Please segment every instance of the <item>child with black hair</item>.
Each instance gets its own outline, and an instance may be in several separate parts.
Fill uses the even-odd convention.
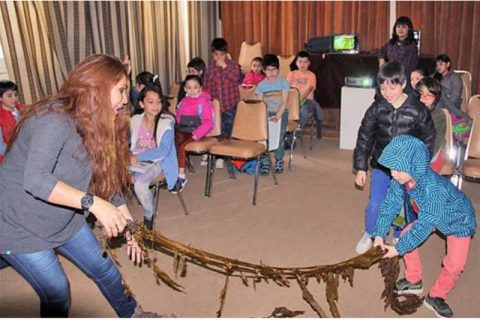
[[[376,230],[371,235],[375,237],[374,246],[379,246],[388,251],[383,258],[390,258],[398,255],[403,257],[405,265],[405,277],[396,282],[396,292],[400,294],[419,294],[423,293],[422,274],[422,267],[418,250],[419,246],[426,241],[433,232],[438,231],[446,238],[446,254],[439,274],[424,301],[424,305],[440,317],[453,317],[453,311],[445,301],[446,297],[455,286],[467,262],[468,253],[472,238],[476,231],[476,220],[475,211],[470,200],[448,180],[431,170],[429,165],[430,159],[429,151],[422,141],[409,135],[399,135],[392,139],[390,143],[386,146],[378,160],[379,164],[390,170],[393,178],[390,182],[386,196],[380,208],[376,225]],[[383,244],[391,223],[403,204],[405,192],[412,200],[412,206],[417,217],[414,221],[408,221],[409,225],[404,229],[398,242],[393,246]]]
[[[131,87],[130,93],[130,97],[131,107],[134,108],[137,106],[138,99],[138,95],[143,88],[147,86],[154,86],[158,87],[162,96],[163,96],[163,92],[158,74],[154,74],[147,71],[143,71],[136,76],[135,81],[135,85]]]
[[[384,148],[395,135],[408,134],[421,138],[432,150],[435,137],[435,130],[430,113],[420,102],[416,96],[412,94],[408,95],[402,92],[408,82],[404,66],[397,62],[388,62],[381,67],[377,76],[377,81],[381,94],[380,99],[376,100],[367,110],[359,128],[355,150],[353,167],[357,171],[355,181],[358,186],[364,187],[367,179],[368,163],[371,157],[370,165],[372,166],[370,196],[366,211],[364,234],[357,244],[355,250],[360,255],[372,247],[372,235],[375,231],[378,212],[380,205],[385,197],[388,185],[391,179],[389,170],[378,163],[378,159]]]
[[[299,51],[296,56],[290,67],[292,71],[287,75],[287,79],[292,87],[297,88],[300,93],[300,105],[301,105],[299,122],[300,128],[304,129],[310,114],[314,114],[316,120],[317,130],[317,139],[320,139],[322,135],[322,121],[324,116],[323,111],[318,103],[314,98],[314,93],[316,89],[316,75],[311,71],[309,69],[311,62],[310,54],[305,51]]]
[[[252,59],[251,64],[251,71],[246,74],[242,82],[242,87],[245,87],[246,89],[250,89],[254,86],[256,86],[266,77],[262,69],[262,61],[263,61],[262,57],[256,57]]]
[[[5,80],[0,82],[0,165],[2,164],[4,155],[11,137],[12,131],[19,119],[25,108],[24,106],[18,102],[17,85],[11,81]]]
[[[167,110],[167,102],[162,96],[159,87],[150,85],[143,88],[138,97],[138,102],[130,123],[131,139],[131,145],[130,149],[133,154],[130,158],[130,163],[133,165],[140,161],[155,161],[155,164],[142,173],[134,173],[134,190],[144,210],[144,223],[149,230],[153,230],[153,219],[155,211],[153,195],[149,188],[150,184],[163,172],[169,189],[172,193],[182,191],[185,185],[179,178],[178,173],[178,168],[177,155],[174,142],[174,117]]]
[[[204,61],[200,57],[196,57],[194,58],[188,62],[187,67],[187,75],[195,75],[199,76],[202,80],[203,83],[206,66]],[[178,103],[179,102],[185,97],[186,93],[184,88],[185,84],[186,83],[182,82],[180,88],[177,98]]]
[[[284,141],[284,138],[288,121],[288,109],[286,108],[290,86],[287,80],[283,78],[279,75],[279,60],[277,56],[272,54],[268,54],[263,57],[263,62],[262,66],[267,78],[259,83],[255,90],[256,94],[260,100],[264,100],[267,105],[269,120],[275,122],[281,121],[280,128],[280,141]],[[278,148],[275,151],[275,173],[282,173],[284,167],[283,162],[284,152],[284,144],[280,143]],[[269,158],[265,156],[261,158],[260,175],[268,175],[270,170]]]
[[[236,112],[237,105],[240,100],[240,95],[238,87],[241,83],[242,74],[238,63],[227,58],[228,45],[225,39],[221,38],[214,38],[211,43],[212,60],[208,66],[205,73],[204,90],[210,94],[213,99],[217,99],[220,103],[222,128],[221,139],[230,139]],[[223,159],[216,159],[216,168],[223,168]]]

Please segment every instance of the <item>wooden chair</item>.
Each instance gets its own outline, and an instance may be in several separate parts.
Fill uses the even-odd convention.
[[[168,95],[170,97],[177,97],[179,93],[181,84],[181,82],[174,82],[170,85]]]
[[[262,55],[262,46],[260,42],[249,42],[246,41],[242,42],[239,55],[238,62],[241,68],[242,73],[245,74],[249,72],[251,67],[251,61],[256,57],[261,57]]]
[[[253,85],[249,88],[247,88],[241,85],[239,85],[240,99],[241,100],[256,100],[257,98],[256,94],[255,93],[256,86],[254,85]]]
[[[291,171],[291,166],[293,155],[294,148],[296,144],[298,132],[300,131],[299,123],[300,115],[300,94],[298,88],[291,88],[291,91],[289,93],[287,103],[287,108],[289,112],[286,133],[292,134],[292,142],[290,148],[288,166],[288,170]],[[302,135],[299,140],[300,140],[302,147],[304,158],[307,157]]]
[[[446,109],[442,109],[445,115],[446,121],[446,134],[445,132],[446,143],[444,151],[443,150],[444,156],[444,163],[440,171],[440,175],[452,176],[455,171],[455,152],[452,133],[452,122],[450,112]]]
[[[210,149],[214,144],[218,143],[218,138],[221,134],[221,115],[220,104],[218,100],[214,99],[212,102],[214,108],[215,120],[214,119],[215,124],[214,128],[203,138],[200,140],[191,142],[186,145],[185,150],[187,154],[187,161],[190,172],[195,173],[194,167],[192,166],[189,158],[189,154],[201,155],[202,154],[208,153]],[[206,189],[205,192],[206,195]]]
[[[268,121],[266,104],[262,101],[240,101],[237,106],[237,110],[233,126],[231,139],[222,141],[212,146],[209,151],[209,156],[207,168],[207,196],[210,197],[213,183],[215,168],[214,164],[216,156],[222,156],[227,158],[227,167],[229,171],[231,179],[235,179],[234,173],[231,169],[231,159],[249,160],[256,159],[256,168],[254,182],[253,199],[252,203],[256,206],[256,200],[258,183],[260,160],[261,156],[266,155],[270,163],[270,169],[275,185],[278,184],[268,146]]]
[[[295,55],[289,55],[291,56],[285,55],[287,56],[281,55],[278,56],[279,62],[279,75],[284,78],[287,78],[288,73],[291,71],[290,68],[290,64],[294,61],[295,57]]]
[[[480,94],[478,94],[472,96],[469,101],[468,108],[467,112],[469,116],[473,119],[476,115],[480,113]]]
[[[469,71],[461,70],[454,70],[455,73],[457,73],[461,76],[462,80],[463,87],[462,94],[462,99],[461,110],[466,113],[467,113],[468,106],[469,100],[471,96],[471,89],[472,77],[470,72]]]
[[[474,118],[466,150],[465,155],[464,161],[461,168],[462,177],[473,181],[478,182],[480,178],[480,114],[477,114]],[[461,188],[461,180],[458,188]]]

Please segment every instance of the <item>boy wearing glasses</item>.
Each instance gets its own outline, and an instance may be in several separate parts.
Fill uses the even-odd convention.
[[[280,143],[278,148],[275,152],[275,173],[283,173],[283,157],[285,153],[283,143],[288,121],[288,110],[286,109],[288,94],[290,87],[287,80],[279,76],[279,61],[277,56],[272,54],[266,54],[263,58],[262,67],[265,74],[266,78],[260,82],[256,88],[255,92],[259,99],[264,100],[267,105],[269,120],[275,122],[281,121],[280,128]],[[261,158],[260,175],[268,175],[270,170],[268,158],[266,157]]]

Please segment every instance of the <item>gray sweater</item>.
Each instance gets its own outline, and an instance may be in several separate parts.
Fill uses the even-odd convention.
[[[441,83],[444,88],[448,89],[446,92],[447,96],[450,100],[457,108],[461,109],[462,99],[462,95],[463,85],[462,80],[460,75],[452,71],[445,76],[442,77]]]
[[[0,253],[29,253],[57,247],[67,242],[72,236],[76,234],[85,223],[85,217],[81,211],[53,204],[47,202],[52,190],[58,181],[62,181],[80,190],[87,191],[92,177],[92,166],[80,136],[77,132],[72,118],[65,114],[51,113],[44,112],[27,120],[0,168],[0,221],[1,225],[0,242]],[[112,202],[117,206],[124,203],[123,198],[117,197]]]

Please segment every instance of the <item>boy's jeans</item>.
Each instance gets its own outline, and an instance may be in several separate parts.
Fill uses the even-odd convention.
[[[382,203],[386,196],[389,183],[391,179],[389,175],[383,171],[379,169],[372,169],[371,176],[371,180],[370,195],[368,204],[366,209],[365,230],[370,235],[374,233],[376,229],[376,224],[379,210]]]
[[[323,111],[320,106],[315,100],[307,99],[304,104],[300,109],[300,115],[299,124],[302,129],[305,127],[307,121],[310,114],[313,113],[315,118],[319,121],[323,120],[324,115]]]
[[[233,125],[237,108],[237,106],[236,105],[229,109],[221,112],[221,121],[222,129],[221,136],[220,140],[226,139],[230,139],[232,133]]]
[[[154,208],[154,201],[152,192],[149,187],[152,182],[159,176],[162,171],[162,168],[160,162],[157,162],[154,166],[143,173],[135,173],[134,178],[134,190],[136,195],[144,210],[144,218],[148,220],[152,220],[153,215],[156,208]]]
[[[119,317],[129,317],[133,314],[137,304],[134,298],[130,297],[125,294],[120,274],[108,255],[101,252],[99,243],[86,223],[68,242],[56,248],[27,254],[2,254],[3,258],[18,272],[23,276],[39,295],[41,305],[40,309],[41,317],[68,317],[70,298],[69,286],[68,281],[55,253],[57,251],[69,259],[89,277],[95,282]]]

